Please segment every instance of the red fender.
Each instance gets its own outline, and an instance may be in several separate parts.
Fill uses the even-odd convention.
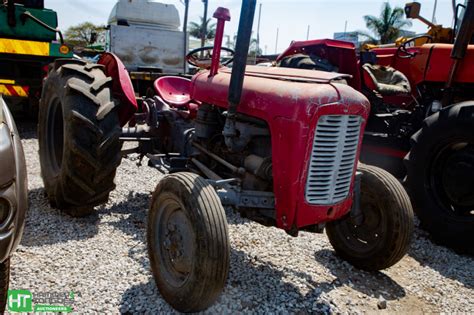
[[[112,77],[113,81],[112,90],[114,98],[120,101],[120,106],[118,112],[121,126],[123,126],[132,118],[134,113],[138,110],[138,105],[136,100],[133,86],[129,74],[121,60],[114,54],[106,52],[102,54],[101,58],[99,59],[98,64],[104,65],[106,75]]]

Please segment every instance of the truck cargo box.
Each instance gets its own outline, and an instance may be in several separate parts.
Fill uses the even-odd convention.
[[[185,45],[183,32],[163,29],[150,26],[140,25],[132,25],[128,26],[116,25],[110,25],[108,45],[107,50],[117,55],[122,61],[129,71],[136,71],[145,68],[155,69],[165,73],[182,73],[185,61],[184,59]]]

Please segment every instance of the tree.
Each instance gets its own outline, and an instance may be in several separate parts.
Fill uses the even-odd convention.
[[[252,38],[250,42],[249,51],[249,56],[252,57],[258,56],[262,55],[262,49],[259,47],[257,47],[258,42],[257,39],[253,38]]]
[[[400,35],[401,29],[406,26],[411,26],[411,22],[404,18],[404,10],[399,7],[392,8],[389,2],[385,2],[382,6],[380,17],[376,17],[371,15],[366,15],[363,17],[367,27],[376,37],[364,32],[359,32],[360,35],[367,38],[369,42],[385,44],[394,42]]]
[[[248,53],[249,57],[253,57],[262,55],[263,53],[261,47],[257,47],[257,43],[258,43],[256,38],[251,38],[249,46],[249,51]],[[226,41],[226,47],[236,50],[235,49],[237,39],[237,35],[234,35],[232,39],[229,35],[226,35],[227,40]]]
[[[200,23],[192,22],[189,23],[188,28],[189,35],[195,38],[200,39],[201,39],[204,21],[203,17],[200,17],[201,22]],[[216,25],[215,23],[211,24],[211,19],[208,19],[205,26],[206,30],[205,39],[208,40],[213,40],[215,37],[216,29]]]
[[[105,26],[101,25],[96,25],[89,22],[85,22],[78,25],[70,27],[66,30],[65,35],[65,41],[70,44],[76,47],[86,47],[98,43],[105,42]]]

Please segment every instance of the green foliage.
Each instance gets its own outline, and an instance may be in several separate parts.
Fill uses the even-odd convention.
[[[259,56],[263,54],[263,49],[262,51],[261,47],[257,47],[258,45],[257,40],[256,38],[252,38],[250,42],[249,49],[249,55],[250,57]],[[232,48],[230,49],[235,49],[237,37],[238,36],[234,35],[232,40],[230,36],[226,36],[227,38],[226,42],[225,43],[225,47]]]
[[[65,40],[67,43],[76,47],[85,47],[96,44],[103,44],[105,41],[105,26],[101,25],[96,25],[90,22],[85,22],[78,25],[68,28],[65,33]]]
[[[200,23],[194,22],[190,22],[188,26],[188,31],[190,36],[195,37],[193,38],[201,39],[201,36],[204,22],[203,17],[200,17]],[[211,24],[211,19],[208,19],[205,24],[206,28],[206,34],[205,39],[208,40],[212,40],[215,38],[216,28],[216,24],[214,23]]]
[[[389,2],[385,2],[382,6],[381,16],[377,17],[370,15],[363,16],[367,27],[375,36],[372,35],[365,32],[359,32],[360,35],[367,38],[367,42],[381,44],[393,43],[400,35],[400,30],[406,26],[410,27],[412,23],[404,18],[404,9],[399,7],[392,8]]]

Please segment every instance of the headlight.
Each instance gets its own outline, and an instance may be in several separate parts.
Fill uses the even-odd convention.
[[[8,216],[10,212],[11,205],[9,201],[5,199],[0,197],[0,224],[3,224],[8,217]]]

